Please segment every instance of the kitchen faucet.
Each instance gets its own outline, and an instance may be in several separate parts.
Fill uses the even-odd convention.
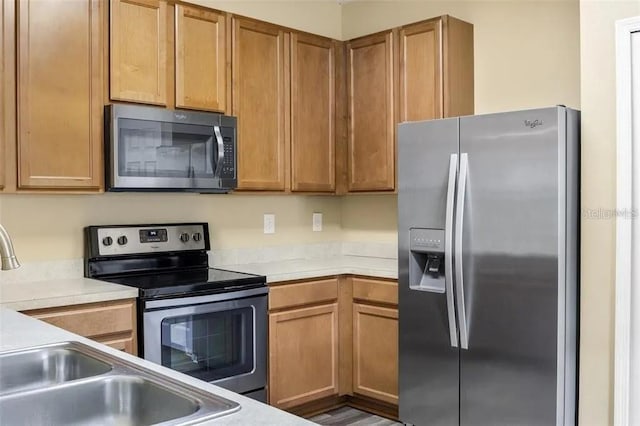
[[[20,265],[15,255],[13,245],[10,237],[5,228],[0,223],[0,248],[1,266],[1,270],[9,270],[18,268]]]

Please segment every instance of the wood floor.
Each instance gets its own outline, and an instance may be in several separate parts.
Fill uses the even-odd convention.
[[[400,423],[350,407],[344,407],[318,415],[307,419],[320,425],[343,426],[389,426],[402,425]]]

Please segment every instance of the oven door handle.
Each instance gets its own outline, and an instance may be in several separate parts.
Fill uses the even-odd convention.
[[[158,309],[175,308],[185,306],[234,300],[253,296],[266,295],[268,292],[268,287],[265,287],[215,294],[199,296],[190,296],[178,298],[144,301],[144,310],[146,311]]]

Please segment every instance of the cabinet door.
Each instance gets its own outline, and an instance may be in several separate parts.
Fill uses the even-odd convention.
[[[167,6],[165,1],[157,0],[111,0],[111,25],[110,60],[111,84],[110,93],[111,99],[161,105],[167,105],[167,22],[166,18]]]
[[[17,59],[18,91],[18,153],[19,163],[18,184],[20,188],[99,188],[102,181],[102,140],[103,78],[102,61],[104,4],[99,0],[60,1],[56,0],[21,0],[18,4],[18,55]]]
[[[353,303],[353,392],[392,404],[398,404],[398,310],[389,308]]]
[[[269,347],[270,355],[269,374],[270,404],[280,408],[289,408],[338,393],[338,303],[328,305],[309,307],[269,314]]]
[[[395,132],[394,93],[393,32],[389,32],[365,37],[349,42],[347,47],[348,57],[348,105],[349,123],[348,146],[348,191],[362,191],[395,190]]]
[[[8,50],[5,46],[5,30],[9,18],[6,14],[5,9],[7,5],[3,2],[0,6],[0,190],[4,189],[6,169],[5,164],[5,147],[6,141],[5,112],[6,108],[5,103],[5,98],[8,87],[5,83],[6,82],[5,77],[5,55],[8,55]]]
[[[176,107],[183,108],[224,112],[226,104],[226,53],[225,16],[219,13],[182,5],[176,5],[176,34],[175,38],[176,60]]]
[[[95,339],[99,342],[113,348],[130,354],[137,355],[137,349],[135,345],[134,338],[130,336],[120,336],[101,339]]]
[[[400,36],[399,44],[400,50],[400,122],[409,121],[416,121],[442,118],[443,104],[442,59],[442,21],[439,19],[402,27],[399,32]]]
[[[335,188],[335,51],[333,41],[321,37],[293,33],[291,37],[291,169],[292,191],[334,192]]]
[[[285,75],[285,33],[277,26],[234,18],[232,39],[233,69],[232,83],[233,87],[232,109],[234,115],[238,117],[238,188],[253,190],[285,190],[288,150],[288,135],[286,134],[289,116],[288,107],[288,97],[285,92],[288,79]]]

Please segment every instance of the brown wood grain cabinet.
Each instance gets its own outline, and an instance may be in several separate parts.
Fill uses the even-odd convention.
[[[238,117],[238,189],[285,191],[287,183],[288,175],[290,140],[289,128],[290,108],[287,82],[289,81],[287,66],[289,58],[288,33],[278,26],[234,17],[232,32],[232,114]]]
[[[347,47],[348,126],[347,161],[348,170],[347,175],[349,191],[391,191],[395,189],[395,107],[394,103],[395,75],[394,59],[395,31],[389,31],[364,37],[348,42]]]
[[[269,386],[270,404],[280,408],[289,408],[336,394],[338,390],[338,304],[335,302],[327,305],[304,307],[269,314],[269,348],[270,353],[269,376]]]
[[[20,0],[17,6],[17,132],[18,189],[99,189],[102,184],[102,162],[103,58],[102,50],[105,31],[104,19],[107,5],[99,0],[83,0],[62,2],[55,0]]]
[[[335,192],[335,105],[336,101],[335,64],[335,43],[330,39],[299,33],[292,33],[291,38],[291,184],[291,191]]]
[[[358,394],[392,404],[398,404],[398,309],[358,303],[353,303],[353,392]]]
[[[397,415],[398,391],[398,331],[397,282],[393,280],[354,276],[339,276],[283,283],[269,286],[269,391],[271,404],[301,414],[314,410],[317,405],[337,403],[365,401],[391,416]]]
[[[398,287],[396,280],[354,276],[351,280],[353,301],[351,310],[352,334],[352,389],[354,394],[392,405],[397,407],[398,401]]]
[[[448,16],[443,16],[353,40],[347,43],[347,77],[348,119],[346,188],[348,192],[392,191],[396,189],[396,124],[400,122],[424,120],[474,114],[474,86],[473,25]]]
[[[136,299],[131,299],[93,303],[23,311],[23,313],[63,329],[135,355],[137,351],[136,312]]]
[[[5,33],[9,26],[13,27],[13,19],[15,15],[9,10],[6,3],[13,3],[11,2],[3,2],[0,6],[0,192],[5,186],[5,175],[7,174],[5,162],[6,160],[5,151],[7,144],[6,140],[8,135],[6,123],[7,119],[6,115],[7,109],[7,91],[13,87],[7,83],[7,66],[12,67],[12,62],[7,63],[7,56],[14,52],[14,48],[9,44]]]
[[[400,62],[399,95],[400,122],[425,120],[473,114],[474,110],[474,88],[473,25],[449,16],[445,16],[399,28],[399,58]]]
[[[176,5],[175,46],[175,86],[176,96],[175,103],[177,108],[187,108],[192,109],[224,112],[226,108],[227,72],[226,53],[226,18],[224,14],[209,10],[181,5]]]
[[[169,47],[167,21],[167,3],[163,0],[110,0],[110,96],[112,100],[128,101],[159,105],[167,105],[167,51]]]

